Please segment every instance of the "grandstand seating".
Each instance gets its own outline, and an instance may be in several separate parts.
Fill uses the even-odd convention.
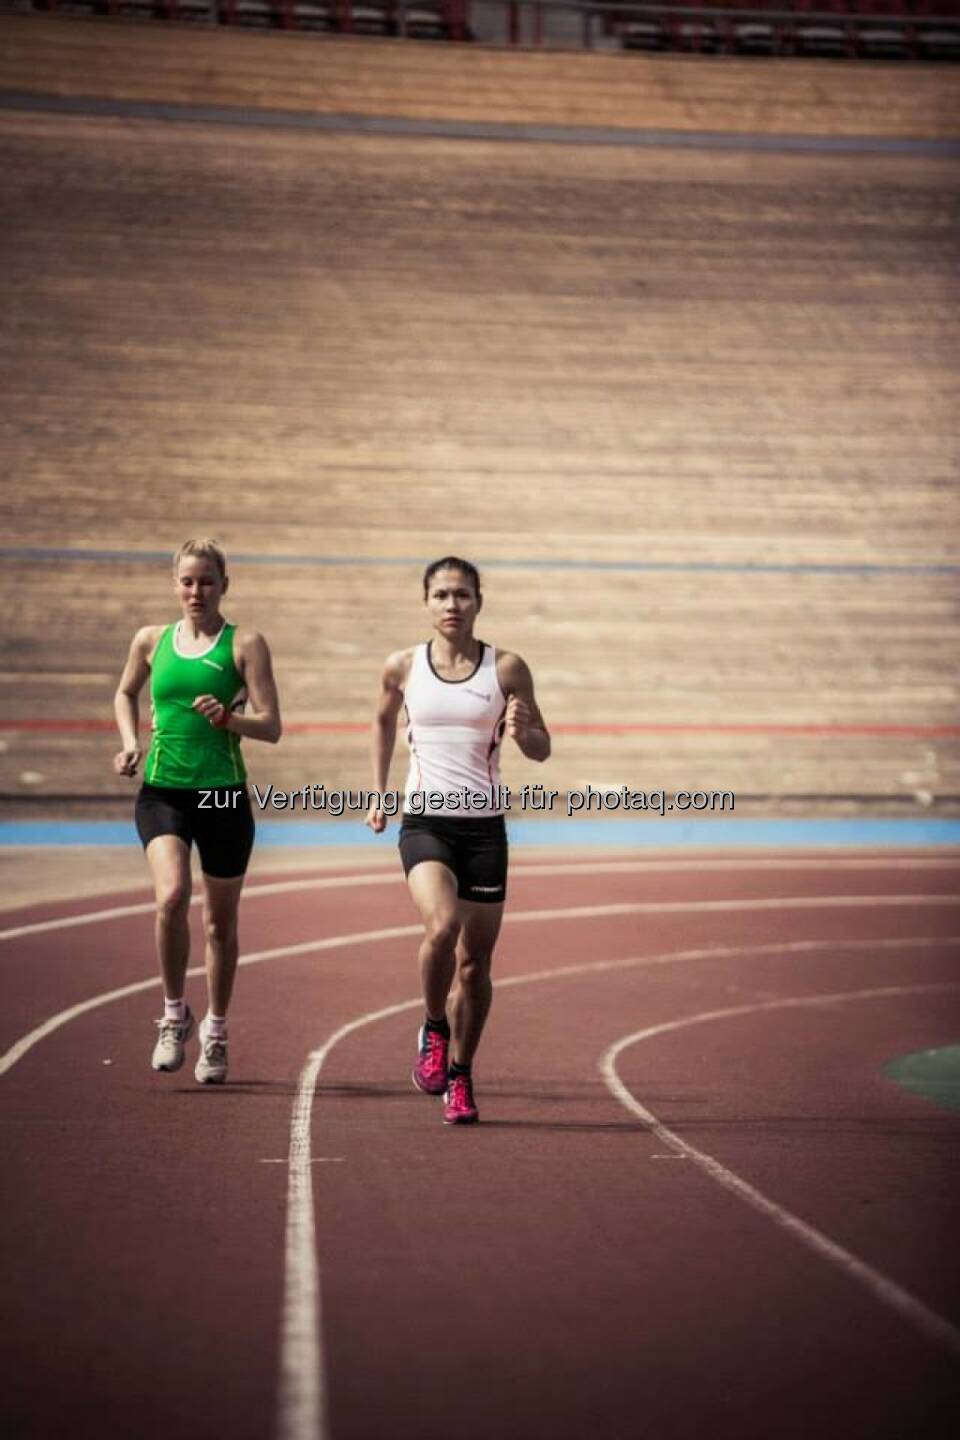
[[[709,0],[662,0],[654,5],[620,5],[604,12],[604,34],[618,36],[625,49],[850,58],[955,60],[960,57],[960,3],[956,0],[749,0]]]
[[[409,38],[462,40],[471,38],[466,25],[466,0],[0,0],[0,8],[134,16],[181,22],[194,21],[205,23],[390,36],[404,35]]]
[[[580,43],[589,48],[598,42],[631,50],[903,60],[960,60],[960,0],[653,0],[652,4],[597,0],[481,0],[485,13],[500,8],[504,14],[496,30],[481,34],[471,22],[471,0],[0,0],[0,9],[30,9],[96,13],[205,23],[422,39],[544,45]]]

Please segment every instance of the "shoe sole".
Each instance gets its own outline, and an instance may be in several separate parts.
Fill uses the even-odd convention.
[[[475,1124],[479,1122],[479,1114],[474,1114],[468,1116],[444,1117],[444,1124],[449,1125]]]
[[[183,1048],[194,1033],[195,1025],[195,1019],[191,1011],[189,1019],[189,1025],[182,1039],[180,1058],[176,1064],[156,1064],[151,1061],[151,1067],[155,1073],[174,1073],[183,1067],[186,1058]]]
[[[422,1083],[414,1070],[411,1075],[411,1077],[414,1087],[421,1093],[436,1097],[442,1095],[446,1092],[447,1086],[446,1080],[441,1087],[436,1089],[429,1088]]]

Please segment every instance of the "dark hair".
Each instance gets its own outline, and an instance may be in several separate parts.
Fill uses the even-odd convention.
[[[424,599],[428,597],[430,583],[435,574],[445,568],[460,570],[471,581],[478,600],[481,598],[480,577],[478,570],[472,563],[459,557],[450,555],[434,561],[424,571],[423,580]]]

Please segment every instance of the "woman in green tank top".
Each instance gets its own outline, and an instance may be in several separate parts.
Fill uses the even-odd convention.
[[[134,777],[142,757],[139,739],[139,694],[149,678],[154,728],[134,813],[156,890],[156,942],[165,995],[164,1013],[152,1059],[154,1070],[175,1072],[184,1062],[184,1045],[194,1030],[194,1016],[183,998],[190,943],[188,913],[191,891],[190,848],[195,841],[201,858],[209,1009],[200,1027],[200,1052],[194,1073],[200,1083],[223,1083],[227,1073],[226,1022],[238,957],[237,911],[255,831],[239,740],[244,737],[275,743],[281,735],[281,720],[269,649],[262,636],[227,623],[219,611],[228,583],[223,551],[212,540],[187,540],[174,558],[174,583],[183,616],[176,624],[143,627],[135,634],[114,701],[122,748],[113,761],[117,773]]]

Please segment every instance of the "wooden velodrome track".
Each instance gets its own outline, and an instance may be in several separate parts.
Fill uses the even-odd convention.
[[[561,790],[585,781],[733,789],[767,805],[899,810],[917,794],[947,813],[957,790],[956,645],[955,160],[932,146],[958,134],[952,71],[532,55],[87,24],[29,16],[0,20],[3,357],[16,361],[4,397],[5,540],[11,599],[0,672],[6,708],[0,783],[9,815],[125,814],[130,792],[110,777],[105,712],[130,630],[168,612],[163,553],[189,533],[213,531],[234,555],[234,614],[266,631],[277,657],[288,734],[276,752],[248,755],[259,781],[366,783],[364,726],[378,661],[418,632],[417,562],[451,547],[487,562],[486,632],[529,657],[557,740],[547,782]],[[956,853],[516,854],[492,1020],[477,1069],[482,1126],[452,1133],[407,1080],[417,1016],[413,913],[388,849],[317,871],[254,873],[242,914],[243,969],[231,1023],[231,1083],[214,1093],[147,1068],[156,1004],[147,891],[124,889],[135,849],[120,864],[111,851],[46,850],[9,859],[3,921],[4,1434],[309,1440],[524,1437],[944,1437],[960,1422],[957,1118],[883,1077],[892,1056],[955,1044],[960,1016]],[[676,131],[692,143],[621,146],[337,132],[271,123],[276,112]],[[25,96],[232,106],[264,124],[27,110]],[[813,136],[823,149],[761,151],[752,138]],[[909,142],[904,152],[831,147],[842,136]],[[743,136],[746,148],[709,148],[718,132]],[[547,775],[512,762],[510,783]]]
[[[550,783],[719,788],[794,803],[912,806],[917,792],[944,806],[960,793],[956,704],[957,162],[952,154],[756,150],[749,137],[944,143],[960,131],[953,69],[533,54],[60,20],[36,15],[0,18],[0,92],[244,107],[262,126],[0,111],[5,390],[3,456],[14,483],[3,501],[7,571],[21,624],[6,631],[0,662],[6,720],[0,794],[21,813],[128,797],[109,769],[109,726],[111,690],[132,629],[167,612],[166,554],[189,533],[214,532],[235,557],[233,616],[265,631],[276,654],[288,734],[279,751],[249,755],[255,776],[283,786],[366,784],[366,719],[381,658],[418,629],[420,561],[450,549],[488,563],[486,632],[529,658],[559,740]],[[356,109],[386,119],[656,128],[693,147],[502,142],[277,128],[266,121],[291,110],[319,122]],[[739,134],[748,149],[704,148],[716,132]],[[509,783],[534,778],[533,767],[512,766]]]

